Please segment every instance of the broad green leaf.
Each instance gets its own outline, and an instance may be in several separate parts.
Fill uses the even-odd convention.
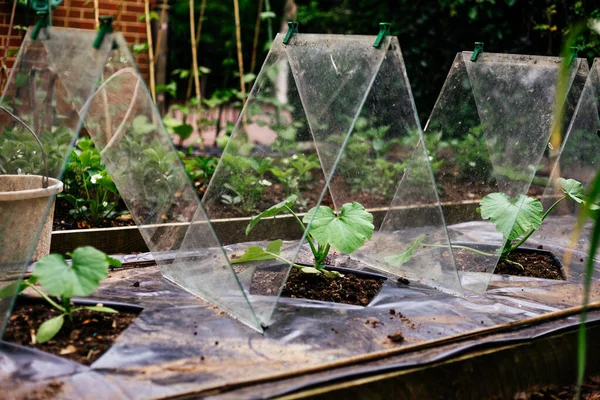
[[[118,313],[118,311],[108,307],[100,306],[87,306],[82,308],[93,311],[111,313]]]
[[[497,230],[502,234],[505,239],[512,240],[516,239],[530,230],[539,228],[542,222],[543,210],[543,206],[539,200],[523,195],[519,195],[515,200],[511,200],[505,193],[492,193],[485,196],[480,202],[480,206],[479,210],[483,219],[488,219],[495,224]]]
[[[252,217],[250,222],[246,229],[246,235],[250,234],[249,233],[258,223],[263,218],[271,217],[284,212],[288,211],[287,208],[291,208],[297,199],[297,195],[292,195],[288,197],[288,198],[264,211],[259,214]]]
[[[394,255],[385,257],[385,261],[391,265],[400,266],[409,261],[412,257],[415,252],[419,247],[423,241],[426,235],[420,235],[408,248],[398,255]]]
[[[272,242],[267,246],[266,251],[258,246],[250,246],[242,256],[236,259],[231,260],[232,264],[254,261],[271,260],[277,258],[272,254],[279,255],[282,244],[282,240],[277,240]]]
[[[374,228],[372,214],[368,213],[361,204],[355,202],[343,204],[339,217],[336,216],[332,209],[325,206],[321,206],[313,208],[304,216],[303,221],[305,224],[312,223],[308,231],[312,236],[320,245],[324,245],[328,243],[335,248],[345,253],[350,254],[362,246],[366,240],[371,238]]]
[[[64,321],[64,314],[50,319],[41,324],[36,334],[36,339],[38,343],[44,343],[50,340],[59,332],[63,325]]]
[[[573,179],[568,179],[560,178],[556,181],[559,184],[562,191],[567,197],[575,201],[581,205],[585,200],[585,190],[582,184],[578,181]]]
[[[77,248],[73,253],[71,266],[67,264],[62,256],[57,254],[52,254],[43,258],[37,262],[34,270],[34,274],[44,289],[51,295],[65,298],[69,298],[73,296],[87,296],[93,292],[98,286],[100,281],[107,277],[109,263],[106,255],[102,252],[90,246]]]

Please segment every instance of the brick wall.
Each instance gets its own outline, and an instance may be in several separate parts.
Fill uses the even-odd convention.
[[[139,21],[140,15],[144,14],[144,0],[99,0],[99,16],[111,15],[115,17],[114,29],[122,33],[129,44],[147,42],[145,21]],[[52,12],[52,26],[65,27],[95,30],[94,0],[63,0],[63,3]],[[0,58],[4,56],[4,51],[6,44],[13,0],[0,0]],[[146,52],[137,55],[136,60],[141,72],[146,79],[148,75],[148,56]],[[21,30],[15,30],[14,28],[10,40],[10,49],[15,51],[19,48],[23,34]],[[25,8],[17,7],[14,25],[23,26],[27,24],[26,12]],[[35,17],[31,11],[29,14],[30,24],[35,24]],[[7,59],[7,66],[11,67],[14,60],[14,55]],[[153,8],[158,0],[150,0],[150,7]]]

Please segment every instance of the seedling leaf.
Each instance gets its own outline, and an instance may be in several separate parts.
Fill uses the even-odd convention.
[[[584,203],[585,199],[585,190],[582,184],[578,181],[573,179],[568,179],[560,178],[556,181],[559,184],[562,191],[567,197],[575,201],[580,204]]]
[[[345,253],[350,254],[362,246],[366,240],[371,238],[374,228],[372,214],[368,213],[361,204],[355,202],[343,204],[339,217],[336,216],[332,209],[325,206],[321,206],[313,208],[304,216],[303,222],[307,224],[312,221],[309,231],[313,238],[320,244],[324,245],[327,243],[339,250]]]
[[[496,225],[496,229],[501,233],[505,239],[514,240],[532,229],[538,229],[542,223],[543,207],[540,201],[536,199],[522,195],[519,195],[515,200],[511,200],[505,193],[492,193],[485,196],[480,202],[480,206],[479,211],[483,219],[488,219]]]
[[[312,267],[305,267],[300,270],[304,273],[319,275],[321,274],[321,271],[316,268]]]
[[[113,313],[118,313],[118,311],[113,309],[109,307],[99,306],[85,306],[87,307],[82,307],[88,310],[100,312]]]
[[[414,253],[419,247],[423,241],[426,235],[420,235],[406,250],[401,253],[397,255],[393,255],[385,257],[385,261],[391,265],[398,266],[402,265],[411,259]]]
[[[44,343],[48,341],[54,337],[58,333],[62,327],[64,322],[64,315],[60,315],[50,319],[41,324],[38,330],[36,335],[36,339],[38,343]]]
[[[283,201],[252,217],[250,222],[246,229],[246,235],[250,234],[249,233],[258,223],[263,218],[271,217],[281,213],[287,211],[287,208],[291,208],[297,199],[297,195],[291,195]]]
[[[267,246],[266,251],[258,246],[251,246],[247,249],[243,255],[236,259],[231,260],[232,264],[234,264],[251,261],[257,261],[277,259],[274,255],[279,255],[282,244],[282,240],[280,239],[272,242]]]
[[[102,252],[90,246],[76,248],[72,255],[72,263],[69,267],[61,255],[52,254],[40,260],[35,266],[34,273],[40,283],[48,293],[54,296],[69,298],[73,296],[87,296],[93,292],[98,286],[100,281],[107,277],[109,263],[106,255]]]
[[[26,287],[25,283],[24,283],[20,280],[12,283],[1,288],[0,289],[0,299],[5,298],[9,298],[13,296],[22,292]]]

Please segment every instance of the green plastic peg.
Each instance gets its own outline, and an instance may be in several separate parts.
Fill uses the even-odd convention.
[[[98,33],[94,42],[92,46],[96,49],[100,48],[104,39],[106,35],[114,32],[113,26],[112,26],[114,19],[112,16],[100,16],[99,19],[100,24]]]
[[[288,22],[288,30],[284,39],[283,40],[283,44],[287,45],[291,39],[294,33],[298,33],[298,26],[299,26],[298,22]]]
[[[573,47],[570,47],[570,57],[568,66],[570,67],[578,56],[579,47],[575,46],[571,46]]]
[[[476,62],[478,57],[482,52],[483,54],[483,49],[484,43],[482,42],[475,42],[475,47],[472,55],[469,61]]]
[[[390,35],[391,25],[391,23],[383,22],[382,21],[379,25],[380,29],[377,37],[373,45],[375,48],[379,48],[382,42],[385,37]]]
[[[27,4],[29,8],[30,8],[37,12],[48,12],[49,10],[49,6],[53,8],[55,8],[61,4],[63,0],[28,0]]]
[[[38,40],[39,34],[41,30],[47,28],[49,25],[49,15],[47,11],[39,11],[35,14],[37,14],[38,18],[35,26],[34,27],[31,37],[34,40]]]

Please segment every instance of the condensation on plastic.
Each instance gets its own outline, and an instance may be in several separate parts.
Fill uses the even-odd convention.
[[[580,305],[584,254],[576,252],[576,263],[563,281],[507,276],[494,276],[487,293],[463,297],[453,296],[414,282],[404,285],[390,276],[372,302],[366,307],[283,297],[277,305],[272,324],[262,335],[215,310],[213,305],[202,301],[164,280],[157,268],[132,268],[114,272],[94,296],[99,299],[133,303],[145,307],[131,326],[122,333],[110,350],[88,368],[24,347],[0,344],[0,388],[8,388],[16,393],[28,393],[53,381],[62,384],[59,398],[81,398],[81,393],[88,394],[91,381],[97,389],[92,394],[94,398],[148,399],[184,395],[200,397],[199,393],[228,398],[273,398],[281,390],[316,383],[312,375],[307,379],[307,368],[322,371],[321,379],[350,379],[353,368],[372,373],[378,367],[424,367],[471,349],[530,340],[569,327],[573,330],[579,322],[577,313],[539,325],[507,329],[498,334],[479,336],[453,344],[429,345],[426,349],[412,350],[358,362],[360,356],[429,342],[490,327],[502,325]],[[482,236],[499,234],[479,231],[480,222],[449,227],[455,229],[465,229]],[[123,262],[152,260],[150,254],[126,255]],[[597,275],[593,283],[592,302],[600,298],[600,288]],[[387,336],[401,332],[405,339],[402,343],[392,343]],[[542,244],[559,255],[565,249],[533,241],[534,246]],[[233,252],[243,249],[244,244],[227,249]],[[598,310],[589,316],[597,320]],[[339,262],[348,263],[342,256]]]
[[[442,204],[450,202],[473,206],[464,208],[465,212],[458,220],[466,221],[473,219],[472,210],[483,196],[493,192],[504,192],[513,199],[520,195],[537,190],[535,186],[530,187],[548,145],[553,118],[556,90],[556,84],[561,62],[561,58],[549,57],[482,53],[475,62],[470,61],[471,52],[463,52],[457,54],[425,129],[425,135],[429,143],[436,143],[437,147],[429,150]],[[500,256],[489,256],[475,272],[467,270],[455,247],[454,254],[461,279],[462,286],[467,292],[483,293]],[[569,71],[567,101],[573,102],[580,92],[583,79],[575,79],[587,73],[587,63],[577,58]],[[453,244],[485,243],[492,246],[491,254],[501,249],[504,243],[501,239],[486,243],[466,230],[449,230],[450,239]],[[495,231],[494,225],[487,221],[489,231]]]
[[[93,44],[97,32],[50,27],[40,32],[39,40],[32,40],[30,29],[24,39],[5,87],[0,103],[28,125],[38,136],[46,154],[49,177],[60,178],[63,166],[81,126],[81,116],[86,113],[82,106],[94,90],[110,49],[110,43],[103,43],[100,49],[94,49]],[[4,111],[0,111],[0,174],[24,174],[45,175],[40,148],[31,133]],[[2,264],[0,268],[0,288],[21,279],[23,272],[35,249],[45,218],[38,220],[39,226],[30,228],[28,237],[21,238],[20,250],[9,252],[3,250],[8,246],[3,240],[11,240],[11,235],[7,232],[22,220],[23,216],[11,211],[11,207],[0,203],[0,249]],[[3,332],[7,318],[12,307],[12,297],[0,299],[0,337]],[[54,198],[50,196],[44,215],[48,215]]]
[[[600,167],[600,59],[596,59],[593,64],[569,125],[566,130],[559,151],[555,152],[553,157],[549,157],[547,169],[551,171],[547,179],[548,183],[540,199],[546,209],[564,196],[557,183],[557,178],[574,179],[582,183],[586,191]],[[572,248],[587,253],[592,222],[588,221],[576,242],[572,243],[572,235],[581,206],[572,200],[564,200],[545,218],[553,224],[560,224],[564,228],[558,233],[547,229],[544,223],[533,236],[536,240]]]

